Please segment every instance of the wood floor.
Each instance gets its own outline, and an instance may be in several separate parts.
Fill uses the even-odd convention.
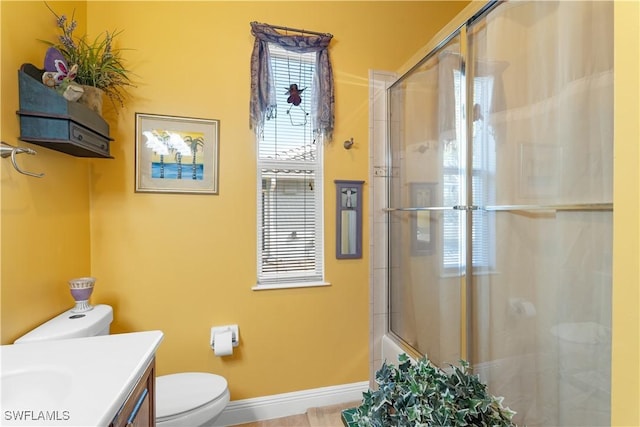
[[[352,407],[359,406],[362,402],[353,402],[349,403],[315,408],[310,408],[305,414],[295,415],[287,417],[255,422],[236,425],[235,427],[343,427],[341,416],[341,411]]]

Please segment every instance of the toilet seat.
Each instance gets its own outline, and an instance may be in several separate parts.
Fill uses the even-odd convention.
[[[156,422],[163,422],[194,415],[194,413],[213,411],[221,402],[225,406],[229,399],[228,385],[224,377],[209,373],[190,372],[158,376],[156,380]]]

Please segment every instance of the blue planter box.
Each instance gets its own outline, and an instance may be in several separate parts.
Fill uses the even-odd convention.
[[[79,157],[89,157],[110,158],[110,148],[109,125],[101,116],[84,105],[69,101],[28,74],[22,70],[18,72],[19,90],[19,109],[17,113],[20,118],[20,139],[24,141]]]

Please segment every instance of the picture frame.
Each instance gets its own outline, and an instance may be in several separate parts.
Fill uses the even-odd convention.
[[[336,259],[357,259],[362,258],[362,217],[363,189],[364,181],[344,180],[334,180],[336,187]]]
[[[219,120],[140,113],[135,113],[136,128],[135,161],[135,192],[208,194],[217,195],[219,187]]]
[[[520,145],[520,155],[519,196],[526,199],[544,199],[558,196],[561,190],[560,186],[562,181],[561,177],[564,158],[563,147],[551,144],[540,144],[524,143]]]
[[[429,255],[433,253],[436,234],[435,225],[435,218],[432,217],[432,212],[428,210],[420,210],[411,213],[410,229],[411,237],[411,252],[413,256]],[[410,202],[412,207],[421,208],[434,206],[437,184],[433,183],[410,183]]]

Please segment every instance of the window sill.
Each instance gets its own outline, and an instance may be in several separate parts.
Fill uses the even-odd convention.
[[[331,286],[331,284],[327,282],[310,282],[308,283],[290,283],[284,284],[262,285],[257,285],[251,288],[254,291],[264,291],[280,289],[304,288],[315,287],[322,287]]]

